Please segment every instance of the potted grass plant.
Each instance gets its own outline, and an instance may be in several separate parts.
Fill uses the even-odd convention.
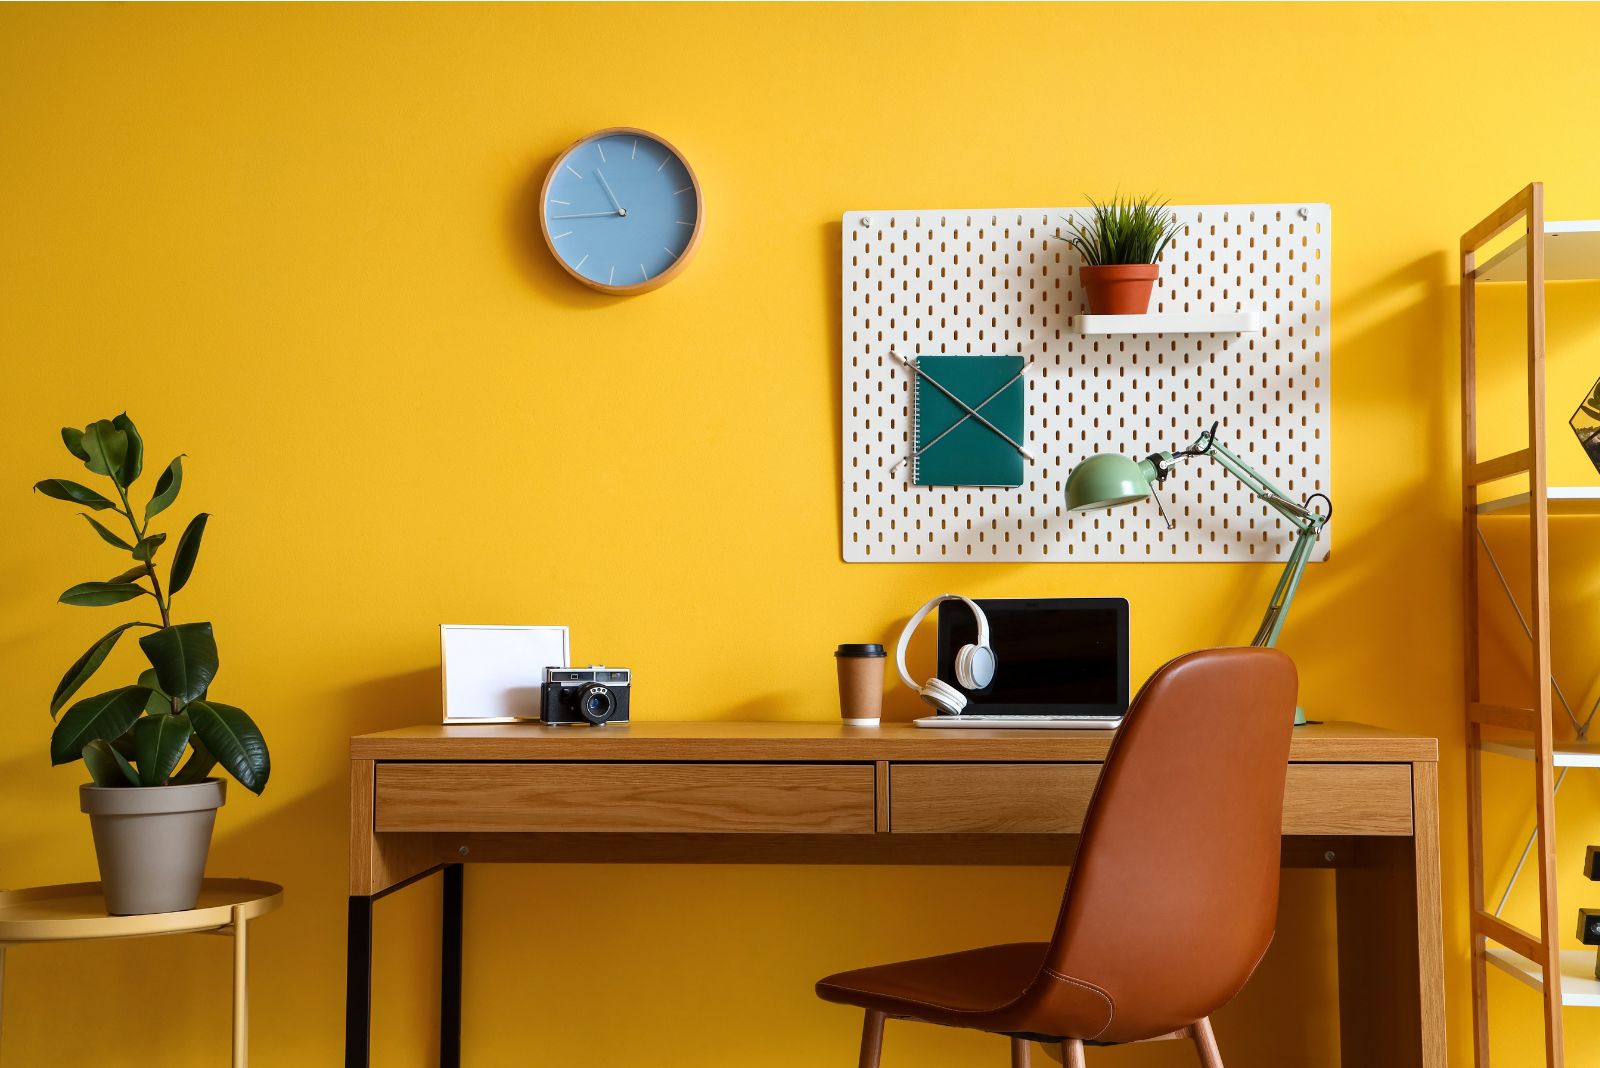
[[[1087,214],[1063,218],[1064,230],[1057,230],[1055,237],[1073,247],[1083,259],[1080,274],[1091,314],[1141,314],[1146,312],[1158,273],[1157,261],[1172,239],[1184,228],[1164,202],[1148,197],[1137,199],[1115,198],[1104,204],[1091,200]]]
[[[120,915],[181,911],[196,906],[216,813],[225,798],[224,781],[211,773],[219,767],[254,794],[266,788],[271,762],[263,735],[244,711],[209,697],[220,662],[211,622],[173,622],[172,602],[193,574],[209,516],[200,512],[186,525],[159,568],[169,534],[152,530],[155,520],[177,500],[183,480],[183,456],[173,459],[157,478],[144,507],[136,507],[130,493],[143,471],[144,443],[133,422],[124,414],[60,432],[65,448],[92,474],[109,481],[110,496],[70,479],[48,478],[33,487],[41,494],[88,509],[81,514],[99,540],[123,555],[126,566],[107,580],[77,583],[58,598],[64,605],[101,608],[135,602],[160,619],[122,622],[98,639],[67,669],[49,702],[56,723],[49,746],[52,765],[83,761],[92,782],[80,787],[80,808],[89,815],[108,911]],[[129,630],[145,631],[137,641],[149,665],[133,683],[74,700]]]

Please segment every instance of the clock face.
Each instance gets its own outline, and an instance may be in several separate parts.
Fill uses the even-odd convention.
[[[691,255],[700,233],[701,215],[700,191],[692,171],[678,152],[659,137],[638,129],[616,128],[594,133],[568,149],[556,162],[543,184],[540,222],[547,242],[560,264],[584,284],[608,293],[633,293],[655,288],[674,276]]]

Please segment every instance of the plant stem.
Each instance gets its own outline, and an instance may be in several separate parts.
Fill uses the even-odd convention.
[[[162,590],[152,559],[143,561],[153,588],[153,595],[157,602],[161,616],[163,628],[170,626],[170,597],[163,601]],[[125,508],[123,512],[135,534],[135,543],[136,547],[145,539],[145,531],[141,530],[133,515],[133,510],[126,491],[114,477],[113,481]]]

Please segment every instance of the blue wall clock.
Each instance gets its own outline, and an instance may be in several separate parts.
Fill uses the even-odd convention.
[[[554,257],[568,273],[587,286],[611,294],[640,293],[664,284],[680,272],[697,246],[703,217],[700,188],[692,170],[681,154],[663,138],[639,129],[620,127],[601,130],[576,142],[557,159],[546,178],[541,193],[541,229]]]

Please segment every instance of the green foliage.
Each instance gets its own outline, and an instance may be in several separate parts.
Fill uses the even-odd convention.
[[[150,530],[151,520],[175,503],[183,481],[181,454],[164,468],[142,510],[135,509],[128,491],[143,474],[144,442],[132,420],[125,414],[61,432],[63,445],[90,473],[107,479],[115,496],[106,496],[76,481],[54,478],[35,483],[36,492],[97,511],[114,511],[128,527],[129,538],[82,512],[99,539],[132,561],[110,580],[81,582],[62,593],[60,603],[84,607],[111,606],[147,596],[154,600],[161,622],[133,621],[122,623],[94,642],[66,671],[50,699],[50,714],[58,717],[49,748],[53,765],[82,759],[94,784],[107,787],[155,786],[201,782],[220,764],[247,789],[260,794],[270,774],[270,755],[259,728],[242,709],[205,699],[220,663],[210,622],[174,623],[171,616],[172,599],[192,578],[209,514],[194,515],[178,538],[164,590],[154,563],[169,534]],[[137,683],[68,703],[100,669],[126,630],[148,627],[139,644],[151,666],[140,673]]]
[[[1058,230],[1054,236],[1077,249],[1086,265],[1095,266],[1155,263],[1170,242],[1183,228],[1164,202],[1148,197],[1137,199],[1115,197],[1104,205],[1089,198],[1090,210],[1087,218],[1063,217],[1065,232]]]

